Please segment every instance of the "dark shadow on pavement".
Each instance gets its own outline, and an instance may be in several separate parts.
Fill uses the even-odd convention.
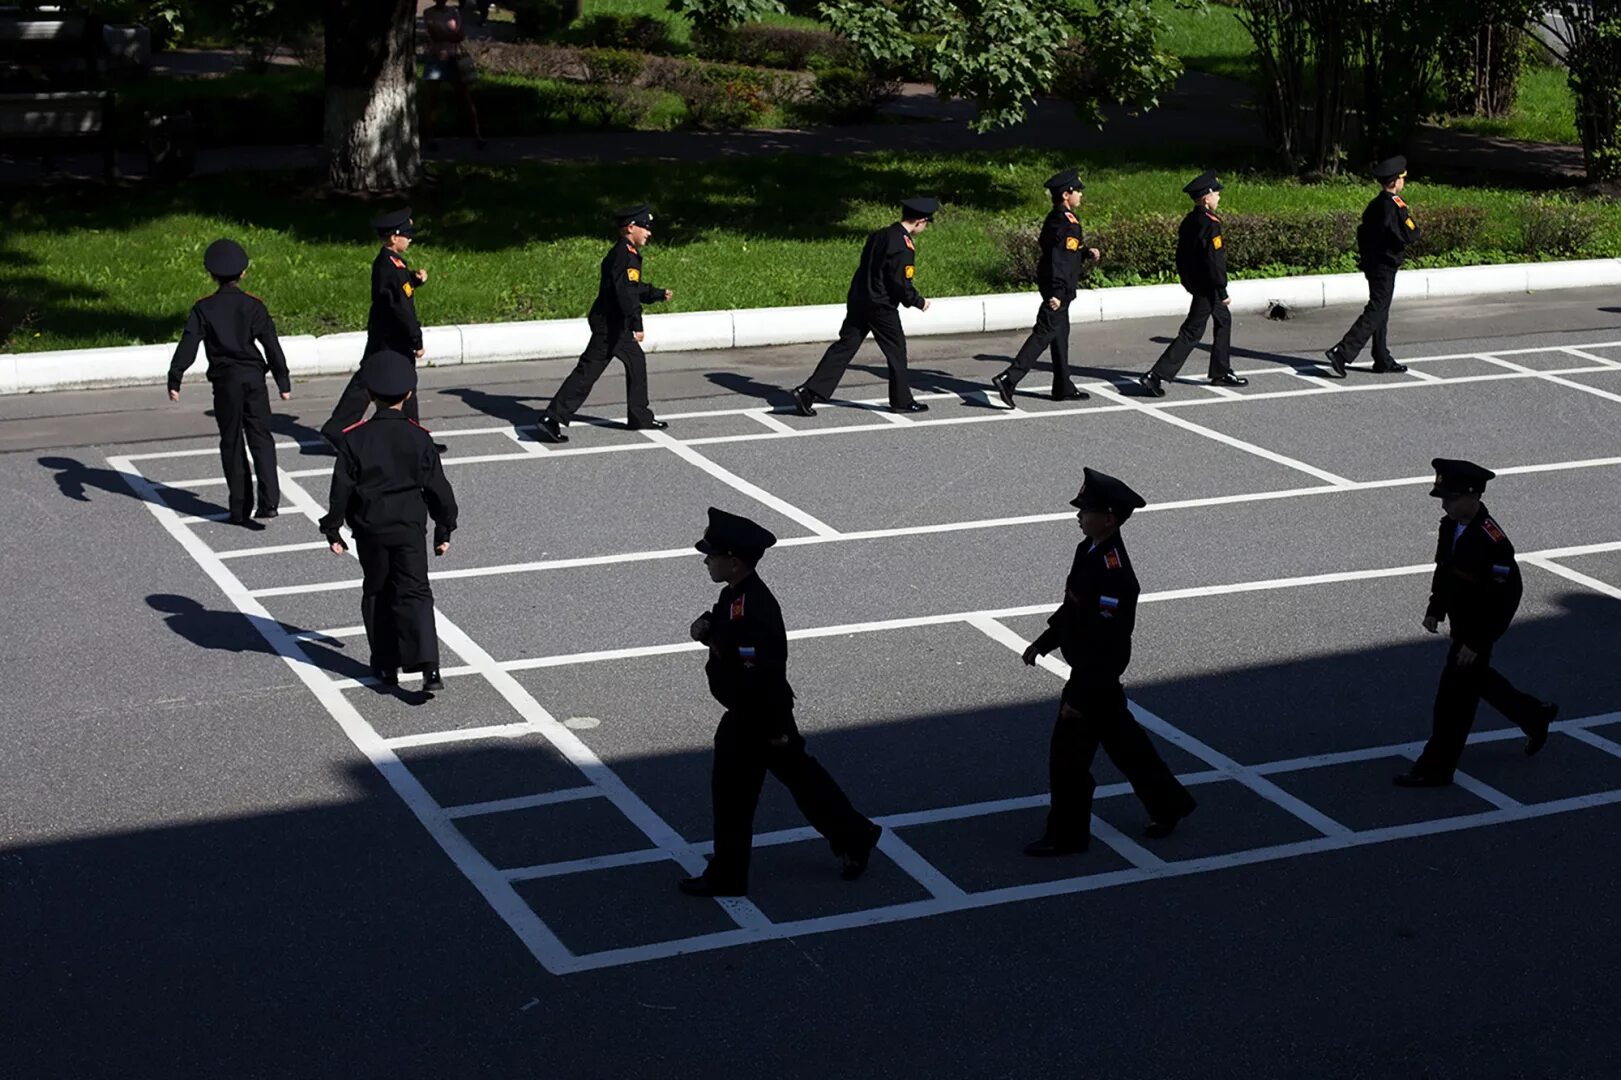
[[[706,373],[705,378],[713,384],[734,394],[762,401],[779,410],[792,410],[793,404],[790,387],[781,386],[764,383],[744,374],[726,371]]]
[[[111,469],[91,466],[72,458],[49,456],[36,459],[40,465],[56,471],[55,480],[62,494],[73,501],[91,502],[90,489],[145,501],[129,484],[123,474]],[[201,498],[190,490],[169,487],[155,481],[148,481],[153,483],[166,504],[180,514],[195,516],[225,513],[228,508]]]

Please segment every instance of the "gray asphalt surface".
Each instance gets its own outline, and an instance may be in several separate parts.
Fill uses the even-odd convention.
[[[172,407],[158,388],[0,399],[5,702],[0,727],[0,1077],[648,1076],[1611,1077],[1620,1043],[1613,1021],[1621,734],[1621,537],[1614,510],[1621,469],[1621,312],[1607,293],[1577,291],[1544,296],[1401,304],[1392,323],[1397,350],[1421,375],[1324,380],[1313,363],[1354,311],[1236,320],[1237,366],[1253,379],[1236,401],[1198,387],[1202,353],[1159,403],[1108,392],[1064,408],[1030,395],[1013,416],[990,407],[983,390],[1021,335],[914,340],[914,384],[935,406],[921,424],[892,424],[868,408],[827,407],[813,420],[725,411],[783,406],[819,347],[654,356],[653,395],[683,453],[617,428],[624,387],[608,373],[564,452],[536,447],[525,429],[570,365],[556,361],[424,371],[423,416],[449,450],[465,526],[435,570],[449,687],[432,698],[355,685],[313,692],[242,605],[301,633],[358,624],[355,565],[322,552],[292,485],[323,501],[329,458],[313,441],[344,380],[302,381],[278,411],[285,513],[260,534],[209,521],[173,526],[201,543],[197,562],[114,466],[129,455],[179,516],[217,513],[223,497],[212,444],[201,379]],[[398,793],[400,776],[440,808],[527,797],[588,785],[572,737],[687,845],[708,841],[708,746],[717,716],[685,627],[715,594],[691,546],[712,503],[757,517],[784,539],[761,566],[796,633],[790,664],[809,745],[861,807],[902,840],[850,886],[773,780],[761,800],[752,901],[793,936],[730,945],[734,912],[674,893],[680,873],[610,798],[575,799],[457,818],[448,828],[501,871],[600,858],[588,872],[517,874],[499,914]],[[1040,830],[1047,736],[1061,682],[990,634],[1033,638],[1059,594],[1077,534],[1067,506],[1086,464],[1123,476],[1153,503],[1125,532],[1145,593],[1127,689],[1201,807],[1170,840],[1138,846],[1144,813],[1128,792],[1108,788],[1093,851],[1071,860],[1028,861],[1018,849]],[[1577,722],[1532,760],[1487,707],[1463,762],[1470,785],[1415,793],[1389,787],[1404,745],[1424,738],[1443,645],[1420,628],[1437,511],[1426,481],[1435,455],[1470,457],[1501,471],[1486,500],[1525,561],[1526,596],[1497,666]],[[1173,320],[1076,327],[1082,382],[1121,380],[1148,367]],[[338,633],[300,647],[319,680],[364,676],[364,639]],[[525,946],[535,915],[572,958],[604,966],[555,974]],[[840,390],[850,402],[882,396],[882,361],[868,347]],[[525,720],[525,701],[562,724],[507,738],[432,739]],[[405,736],[393,785],[362,751]],[[1363,839],[1326,846],[1322,818]],[[500,671],[457,652],[461,630]],[[1308,770],[1274,763],[1338,754]],[[954,616],[992,612],[989,631]],[[239,582],[223,593],[204,565]]]

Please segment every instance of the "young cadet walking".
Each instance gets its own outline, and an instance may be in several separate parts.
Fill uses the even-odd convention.
[[[711,693],[726,710],[716,731],[712,779],[715,854],[703,874],[680,881],[680,891],[697,896],[737,896],[746,895],[754,815],[767,770],[782,781],[811,825],[830,842],[842,865],[841,878],[852,881],[863,875],[882,829],[856,811],[830,775],[807,751],[793,717],[794,693],[786,677],[787,641],[783,616],[776,599],[756,573],[756,564],[777,538],[749,519],[710,508],[708,527],[697,545],[712,581],[726,584],[713,608],[693,622],[690,635],[710,649],[705,669]]]
[[[598,294],[587,316],[591,335],[583,354],[539,418],[541,439],[556,443],[569,441],[560,428],[569,424],[612,358],[618,357],[624,365],[627,391],[627,426],[632,430],[662,430],[669,424],[655,418],[650,406],[645,354],[641,346],[644,339],[642,305],[673,299],[673,292],[644,281],[641,250],[651,238],[653,216],[649,204],[619,210],[614,216],[620,236],[600,264]]]
[[[216,422],[220,433],[220,455],[227,485],[229,522],[252,529],[264,528],[255,519],[276,518],[280,500],[277,466],[265,374],[271,372],[283,401],[291,399],[289,370],[272,320],[263,301],[241,290],[240,282],[250,262],[245,251],[230,239],[216,240],[205,252],[204,268],[217,282],[216,292],[194,303],[172,359],[167,381],[169,400],[179,402],[183,375],[194,364],[199,344],[205,348]],[[252,490],[257,479],[257,506]]]
[[[1176,254],[1179,281],[1192,298],[1189,311],[1177,334],[1148,373],[1137,380],[1149,395],[1159,397],[1165,394],[1162,382],[1174,379],[1201,338],[1208,323],[1215,321],[1208,373],[1211,385],[1238,387],[1247,385],[1248,380],[1233,373],[1229,358],[1231,326],[1226,259],[1220,218],[1216,216],[1223,186],[1213,171],[1208,171],[1182,188],[1195,202],[1179,226]]]
[[[1423,624],[1429,633],[1437,633],[1442,619],[1448,621],[1451,642],[1434,703],[1432,735],[1411,769],[1393,778],[1403,788],[1450,785],[1482,698],[1527,734],[1526,755],[1536,754],[1546,742],[1558,708],[1517,689],[1490,665],[1493,647],[1508,628],[1521,600],[1523,585],[1512,544],[1480,499],[1494,472],[1467,461],[1436,458],[1431,463],[1437,474],[1431,496],[1442,500],[1444,515],[1439,525],[1431,593]]]
[[[908,382],[906,337],[897,311],[900,304],[927,312],[930,303],[915,289],[915,238],[927,228],[940,208],[937,198],[915,198],[902,201],[902,220],[869,235],[847,294],[847,312],[836,341],[827,349],[809,380],[791,392],[798,415],[815,416],[814,402],[830,400],[848,366],[869,333],[874,337],[889,366],[889,410],[898,413],[926,412],[928,405],[914,401]]]
[[[1407,160],[1399,155],[1379,163],[1372,172],[1382,189],[1365,208],[1357,233],[1359,264],[1368,282],[1369,298],[1367,305],[1339,342],[1325,352],[1336,377],[1346,378],[1348,364],[1355,361],[1371,336],[1373,349],[1373,373],[1402,373],[1408,368],[1395,360],[1388,347],[1388,321],[1397,273],[1404,259],[1407,246],[1420,235],[1409,204],[1401,197],[1407,173]]]
[[[372,417],[340,432],[327,512],[318,525],[335,555],[348,551],[338,529],[347,522],[355,538],[363,576],[361,604],[374,677],[385,686],[397,685],[399,670],[423,672],[425,691],[443,690],[424,532],[430,516],[434,523],[434,554],[446,555],[457,523],[457,504],[430,435],[402,411],[416,387],[416,370],[409,356],[387,351],[369,356],[362,366],[368,391],[377,408]]]
[[[1074,168],[1057,173],[1044,183],[1052,198],[1052,208],[1044,222],[1039,237],[1040,254],[1036,278],[1041,297],[1034,328],[1007,369],[992,378],[991,383],[1008,409],[1014,407],[1014,389],[1027,374],[1043,351],[1050,350],[1053,368],[1052,400],[1083,400],[1090,396],[1072,384],[1069,373],[1070,305],[1076,295],[1081,266],[1100,257],[1098,248],[1085,248],[1082,228],[1075,211],[1083,198],[1084,186]]]
[[[1062,605],[1049,619],[1049,627],[1022,655],[1027,666],[1057,647],[1071,668],[1050,745],[1050,810],[1044,835],[1024,848],[1027,855],[1042,857],[1084,852],[1089,845],[1092,800],[1096,785],[1090,766],[1100,746],[1128,780],[1152,819],[1144,831],[1149,838],[1167,837],[1197,805],[1164,762],[1130,712],[1120,677],[1129,663],[1140,587],[1118,530],[1134,511],[1147,503],[1122,481],[1087,467],[1079,495],[1071,502],[1086,540],[1077,546]]]
[[[422,328],[415,308],[414,295],[428,280],[427,269],[410,269],[404,258],[414,240],[414,226],[410,206],[376,216],[371,223],[383,243],[371,267],[371,297],[363,359],[383,351],[391,351],[415,360],[424,356]],[[357,368],[328,421],[320,429],[324,438],[336,445],[338,434],[364,417],[370,398],[362,372]],[[414,421],[419,418],[418,404],[414,395],[408,399],[403,414]]]

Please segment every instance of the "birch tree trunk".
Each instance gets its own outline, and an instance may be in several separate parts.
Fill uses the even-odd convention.
[[[415,77],[414,34],[416,7],[414,0],[325,0],[325,106],[324,135],[331,187],[346,192],[382,192],[407,190],[416,184],[420,170]]]

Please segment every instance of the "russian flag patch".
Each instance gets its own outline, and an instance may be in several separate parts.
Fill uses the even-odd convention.
[[[1099,600],[1099,613],[1104,617],[1111,617],[1118,608],[1119,602],[1118,598],[1100,595]]]
[[[753,666],[756,658],[756,651],[755,647],[749,646],[738,646],[738,655],[745,667]]]

